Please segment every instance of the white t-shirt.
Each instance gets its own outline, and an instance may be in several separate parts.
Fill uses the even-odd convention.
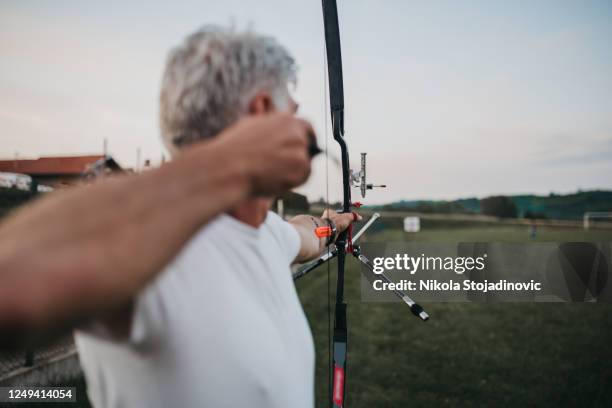
[[[220,216],[201,230],[158,278],[141,293],[136,302],[129,341],[114,341],[94,331],[78,332],[76,337],[81,363],[86,375],[89,396],[95,408],[110,407],[182,407],[247,407],[252,408],[299,407],[312,408],[314,404],[314,349],[312,335],[297,295],[290,271],[290,265],[297,255],[300,243],[297,230],[270,211],[263,225],[256,229],[226,215]]]

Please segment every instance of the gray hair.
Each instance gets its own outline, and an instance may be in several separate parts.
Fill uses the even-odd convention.
[[[168,149],[174,153],[179,148],[201,139],[212,137],[237,120],[246,113],[250,99],[263,89],[271,93],[275,105],[281,97],[288,98],[287,85],[296,83],[296,68],[294,60],[287,50],[270,37],[262,36],[249,31],[241,32],[214,26],[206,26],[184,39],[183,43],[170,52],[163,77],[160,98],[160,123],[162,138]]]

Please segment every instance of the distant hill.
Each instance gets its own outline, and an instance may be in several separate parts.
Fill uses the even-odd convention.
[[[586,211],[612,211],[612,191],[594,190],[562,195],[552,193],[548,196],[526,195],[509,196],[517,207],[519,217],[533,216],[537,218],[562,219],[580,219]],[[451,201],[437,200],[416,200],[408,201],[404,200],[381,206],[375,207],[382,210],[415,211],[429,213],[472,213],[477,214],[481,212],[480,199],[476,198],[466,198]]]

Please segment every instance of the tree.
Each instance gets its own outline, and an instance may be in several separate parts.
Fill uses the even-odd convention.
[[[505,196],[493,196],[491,197],[487,197],[480,200],[481,213],[486,215],[490,215],[505,218],[517,218],[517,207],[513,200],[509,197]]]
[[[549,218],[547,216],[544,212],[538,212],[530,210],[528,210],[523,214],[523,218],[528,219],[545,219]]]

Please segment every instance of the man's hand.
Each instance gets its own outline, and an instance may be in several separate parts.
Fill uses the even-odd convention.
[[[334,210],[328,209],[323,212],[322,219],[329,219],[333,221],[336,226],[338,233],[342,232],[348,228],[351,223],[355,221],[355,215],[356,217],[356,221],[362,220],[362,218],[359,214],[355,213],[338,213]]]
[[[361,220],[363,218],[356,213],[338,213],[332,210],[326,210],[320,219],[309,215],[299,215],[292,218],[289,223],[293,225],[300,236],[301,245],[295,261],[300,263],[309,261],[317,258],[325,250],[327,237],[318,237],[315,233],[315,228],[327,226],[326,218],[330,219],[336,226],[337,230],[337,234],[346,230],[350,224],[357,220]]]
[[[218,143],[231,151],[230,157],[244,164],[244,170],[249,180],[252,194],[268,196],[278,194],[303,183],[309,177],[311,158],[309,152],[309,148],[314,132],[310,124],[287,113],[273,113],[265,115],[256,115],[243,119],[223,132],[210,143]]]

